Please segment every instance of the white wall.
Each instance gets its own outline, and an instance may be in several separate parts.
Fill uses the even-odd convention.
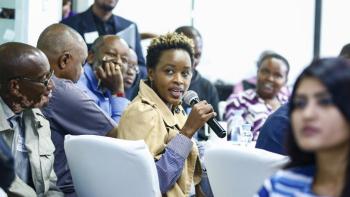
[[[62,0],[3,0],[0,3],[0,7],[4,5],[15,9],[15,20],[10,20],[6,19],[6,24],[1,21],[5,21],[2,19],[0,20],[1,30],[7,29],[7,32],[13,32],[13,36],[0,35],[0,43],[2,43],[10,41],[14,41],[26,43],[35,46],[38,38],[41,32],[49,25],[60,21],[62,13],[61,9],[57,9],[62,7]]]
[[[245,1],[235,0],[228,1],[222,0],[213,1],[209,0],[202,0],[197,1],[195,13],[195,24],[202,33],[204,38],[204,53],[203,62],[200,66],[201,71],[213,79],[221,79],[231,82],[236,82],[247,76],[252,76],[256,75],[256,61],[261,52],[265,50],[272,50],[282,54],[289,60],[291,67],[289,81],[293,82],[296,77],[304,67],[312,59],[313,47],[314,1],[272,0],[243,0]]]
[[[350,27],[349,23],[350,15],[349,9],[350,9],[350,0],[334,0],[330,1],[324,0],[323,3],[322,15],[321,38],[321,56],[325,57],[328,56],[336,56],[340,54],[341,49],[345,44],[350,43]]]

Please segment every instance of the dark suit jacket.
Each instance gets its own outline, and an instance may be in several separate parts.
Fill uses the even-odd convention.
[[[61,21],[61,23],[65,24],[73,28],[74,29],[85,39],[84,34],[86,33],[93,32],[97,32],[97,29],[93,18],[92,7],[89,8],[89,9],[84,12],[78,14],[74,16],[68,18]],[[135,41],[135,47],[131,46],[135,51],[137,55],[138,59],[138,62],[139,66],[145,66],[145,60],[142,51],[140,40],[140,35],[138,31],[137,25],[133,22],[122,17],[115,15],[113,15],[114,22],[115,24],[115,28],[117,33],[125,29],[131,25],[134,24],[136,28]],[[87,43],[89,50],[92,43],[88,44]],[[142,70],[146,70],[144,69],[139,69]]]

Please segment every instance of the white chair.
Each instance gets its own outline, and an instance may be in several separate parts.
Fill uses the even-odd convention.
[[[267,178],[289,161],[288,157],[270,152],[260,149],[239,146],[235,146],[231,144],[227,144],[222,146],[212,146],[205,152],[204,161],[213,193],[215,197],[252,197],[259,189],[263,184],[264,180]]]
[[[161,196],[160,192],[157,172],[154,160],[149,151],[146,144],[142,140],[136,141],[131,141],[99,136],[86,135],[76,136],[66,135],[65,140],[64,147],[77,195],[83,197],[134,197],[157,197]]]

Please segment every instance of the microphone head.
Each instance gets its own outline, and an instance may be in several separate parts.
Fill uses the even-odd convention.
[[[183,97],[184,102],[188,105],[190,106],[192,101],[195,99],[199,99],[198,95],[195,91],[191,90],[187,90],[189,91],[186,91]]]

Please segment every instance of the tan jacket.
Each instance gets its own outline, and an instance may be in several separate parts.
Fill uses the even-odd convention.
[[[181,106],[179,106],[181,111],[173,114],[166,105],[152,89],[141,80],[139,94],[138,95],[127,108],[122,116],[118,126],[118,138],[124,139],[135,140],[143,139],[148,146],[151,153],[157,160],[161,157],[168,142],[179,133],[180,130],[183,126],[187,118]],[[173,187],[165,194],[169,197],[187,197],[189,194],[192,181],[194,181],[195,185],[200,182],[201,170],[198,154],[198,150],[194,142],[192,150],[185,162],[183,170],[181,175]]]
[[[26,197],[63,196],[56,186],[56,181],[57,179],[53,169],[54,157],[54,146],[51,140],[51,133],[49,123],[44,117],[39,109],[33,109],[23,111],[23,116],[25,124],[25,145],[28,151],[33,181],[35,187],[35,191],[23,181],[16,176],[15,180],[10,187],[8,195],[9,197],[14,196]],[[0,133],[11,148],[14,134],[14,130],[12,130],[7,120],[2,117],[5,117],[2,105],[6,105],[0,98]]]

